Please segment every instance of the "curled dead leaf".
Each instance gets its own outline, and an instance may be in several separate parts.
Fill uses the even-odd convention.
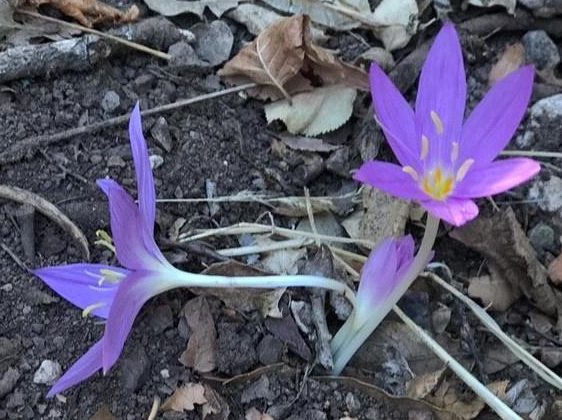
[[[205,396],[205,388],[203,385],[194,383],[188,383],[176,389],[174,392],[160,407],[161,411],[169,411],[171,410],[182,413],[185,411],[193,411],[196,405],[202,405],[207,403],[207,400]]]
[[[187,302],[182,311],[182,314],[185,318],[192,332],[186,349],[180,357],[179,361],[185,366],[190,367],[199,372],[209,372],[215,369],[217,357],[217,348],[216,329],[209,305],[206,299],[200,296]]]
[[[21,6],[27,5],[33,7],[37,7],[47,4],[57,9],[62,13],[76,20],[82,25],[86,27],[91,27],[97,24],[112,23],[128,23],[136,21],[140,13],[138,8],[135,4],[125,11],[122,11],[114,7],[108,5],[98,0],[27,0]]]
[[[244,48],[219,71],[219,75],[235,85],[255,82],[260,86],[248,92],[253,96],[263,99],[276,100],[282,98],[289,99],[297,93],[309,91],[320,81],[322,85],[342,84],[346,86],[365,90],[369,89],[368,77],[363,70],[339,60],[326,50],[313,44],[309,18],[302,15],[297,15],[280,20],[273,24],[258,35],[255,40]]]

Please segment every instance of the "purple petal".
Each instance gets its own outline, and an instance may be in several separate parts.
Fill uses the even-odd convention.
[[[103,304],[95,309],[90,313],[106,319],[117,288],[118,283],[111,281],[128,275],[129,271],[121,268],[97,264],[72,264],[70,265],[47,267],[34,270],[34,274],[41,278],[46,284],[61,296],[83,310],[91,305]],[[103,273],[102,269],[117,274],[116,279],[110,279],[100,282],[108,273]]]
[[[165,281],[165,274],[161,277],[162,273],[142,271],[137,271],[125,279],[120,285],[116,293],[114,300],[115,304],[112,304],[105,328],[103,350],[103,360],[102,364],[104,373],[108,371],[118,359],[122,351],[135,319],[143,305],[152,297],[170,288],[170,283]]]
[[[522,158],[515,158],[492,162],[487,166],[470,170],[464,179],[455,189],[454,196],[461,198],[472,198],[485,197],[504,192],[526,181],[536,175],[540,170],[540,164],[532,159]]]
[[[460,138],[465,107],[466,95],[466,83],[462,52],[458,36],[452,24],[448,23],[444,25],[438,34],[429,52],[421,72],[415,108],[416,121],[418,125],[418,139],[423,135],[427,136],[431,145],[430,150],[430,159],[435,162],[444,162],[449,160],[452,142],[458,142]],[[436,124],[432,114],[436,115],[443,124]],[[441,125],[442,130],[437,127]]]
[[[72,386],[81,382],[93,375],[102,368],[102,348],[103,340],[99,340],[76,362],[72,366],[51,388],[47,395],[48,398],[52,397],[64,391]]]
[[[494,85],[472,112],[470,116],[465,123],[462,132],[460,146],[460,163],[469,158],[475,159],[475,167],[488,164],[503,150],[513,136],[523,117],[531,96],[533,83],[534,71],[533,66],[526,66],[510,74]]]
[[[403,237],[398,239],[396,244],[398,261],[397,266],[397,276],[399,277],[407,271],[413,261],[414,257],[415,244],[413,239],[411,235],[407,235]]]
[[[370,69],[370,78],[372,97],[376,115],[381,123],[383,130],[388,141],[397,158],[402,165],[407,165],[415,167],[418,165],[420,150],[420,139],[417,138],[415,122],[413,110],[389,78],[377,64],[373,63]]]
[[[129,124],[129,134],[136,174],[139,209],[141,217],[145,224],[148,231],[153,235],[154,229],[156,205],[155,199],[156,195],[153,176],[148,153],[146,140],[143,135],[139,103],[137,102],[132,112]]]
[[[357,294],[357,305],[356,310],[362,314],[357,317],[365,316],[369,309],[383,301],[395,287],[396,273],[398,264],[397,245],[395,238],[387,238],[371,252],[368,259],[363,267]]]
[[[408,174],[404,172],[400,166],[394,164],[378,161],[370,161],[363,164],[354,174],[354,179],[372,186],[397,197],[405,199],[420,200],[427,199],[427,195],[420,189],[416,181]]]
[[[115,181],[107,179],[97,180],[97,183],[107,196],[109,200],[111,229],[113,238],[115,245],[117,257],[121,265],[131,270],[140,269],[156,269],[159,264],[168,264],[155,242],[152,233],[148,231],[137,206],[130,195]]]
[[[429,213],[455,226],[460,226],[473,219],[478,215],[478,208],[472,200],[458,198],[449,198],[444,201],[427,200],[420,203]]]

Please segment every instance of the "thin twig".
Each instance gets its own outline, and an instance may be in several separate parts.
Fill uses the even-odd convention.
[[[520,345],[502,331],[500,326],[496,322],[486,311],[472,300],[463,294],[437,275],[431,272],[425,272],[419,275],[430,279],[451,293],[469,307],[472,311],[488,329],[494,335],[516,356],[524,363],[539,375],[545,381],[558,389],[562,389],[562,380],[559,376],[538,360]]]
[[[160,403],[161,401],[159,396],[157,394],[154,398],[154,400],[147,420],[152,420],[156,419],[160,405]]]
[[[30,273],[31,271],[19,258],[5,243],[1,242],[0,241],[0,246],[12,259],[23,271]]]
[[[0,165],[16,162],[22,158],[25,154],[29,154],[54,143],[87,133],[89,134],[114,126],[128,122],[130,117],[129,112],[127,114],[88,125],[71,129],[56,133],[30,137],[16,143],[1,153],[0,154]],[[235,93],[253,88],[258,85],[254,83],[242,85],[202,95],[187,99],[183,99],[172,103],[159,106],[142,111],[141,115],[146,117],[152,115],[170,111],[200,102]]]
[[[39,13],[21,9],[17,9],[17,13],[23,14],[55,23],[81,31],[94,34],[103,38],[109,39],[113,41],[124,45],[130,48],[155,56],[155,57],[169,61],[172,57],[171,55],[135,42],[129,41],[111,34],[106,33],[74,23],[65,21],[52,17],[43,15]]]
[[[500,153],[500,155],[505,156],[524,156],[528,157],[549,158],[553,158],[562,159],[562,153],[558,152],[542,151],[537,151],[509,150],[505,150]]]

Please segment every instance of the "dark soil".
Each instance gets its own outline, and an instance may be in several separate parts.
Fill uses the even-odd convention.
[[[140,314],[118,365],[105,377],[100,374],[64,393],[65,400],[45,398],[49,386],[34,384],[33,376],[43,360],[58,361],[64,371],[99,338],[104,328],[97,319],[82,318],[80,310],[54,295],[39,279],[24,271],[5,250],[0,251],[0,377],[10,368],[18,371],[19,380],[0,394],[0,419],[33,418],[89,419],[104,405],[119,419],[146,419],[156,395],[164,400],[180,385],[191,382],[209,383],[228,403],[232,418],[241,419],[251,406],[278,419],[340,419],[346,416],[361,419],[435,418],[429,407],[408,405],[348,382],[315,377],[324,373],[319,367],[309,373],[310,365],[272,337],[258,313],[235,313],[218,300],[209,298],[218,333],[219,359],[213,378],[201,376],[184,367],[177,359],[185,349],[190,330],[180,323],[180,312],[186,302],[194,296],[187,291],[172,291],[150,301]],[[265,121],[262,103],[234,95],[208,101],[164,115],[170,128],[173,148],[168,152],[159,147],[149,132],[158,117],[145,118],[143,124],[151,153],[161,156],[165,162],[155,170],[158,198],[205,197],[205,181],[210,180],[217,184],[216,195],[229,195],[245,190],[273,192],[286,195],[301,194],[302,181],[293,161],[289,163],[272,154],[270,148],[273,137]],[[59,131],[129,112],[138,99],[144,109],[223,88],[217,75],[170,75],[162,62],[132,53],[124,57],[112,59],[86,73],[66,73],[8,83],[9,91],[0,92],[0,150],[31,136]],[[109,176],[124,184],[134,194],[134,177],[126,127],[121,126],[56,143],[28,158],[0,168],[0,183],[34,191],[61,208],[85,233],[91,245],[97,229],[108,229],[108,213],[105,198],[95,185],[95,179]],[[81,255],[69,236],[39,214],[35,219],[36,261],[26,259],[21,240],[18,206],[10,202],[0,203],[0,242],[31,268],[80,261]],[[448,295],[424,285],[403,304],[418,322],[430,329],[430,313],[440,302],[453,307],[452,325],[446,332],[456,347],[448,350],[469,358],[479,376],[478,362],[486,345],[498,343],[478,327],[478,322]],[[159,204],[158,237],[163,237],[178,216],[187,219],[187,229],[209,228],[256,220],[267,208],[254,204],[224,204],[211,216],[207,205]],[[443,234],[436,247],[437,260],[446,262],[460,279],[465,279],[481,270],[482,258]],[[507,314],[500,314],[499,320],[515,335],[535,345],[541,338],[524,324],[529,304],[523,301]],[[539,400],[551,402],[551,391],[519,363],[495,375],[513,382],[527,377]],[[470,56],[478,91],[489,68],[483,53],[497,55],[493,47],[480,44]],[[350,372],[390,392],[398,388],[380,374],[389,366],[375,365]],[[350,180],[325,172],[309,186],[318,193],[335,192]],[[190,254],[179,263],[184,270],[201,271],[211,259]],[[100,102],[110,89],[120,95],[120,106],[110,114],[104,113]],[[92,261],[116,263],[110,253],[92,245]],[[224,386],[224,380],[263,367],[263,360],[284,364],[245,375]],[[537,223],[542,216],[530,206],[518,206],[517,211]],[[263,341],[281,346],[279,354],[272,359],[263,354]],[[197,411],[180,415],[165,412],[164,418],[201,418]],[[344,51],[360,51],[361,43],[350,36],[344,42],[358,42]],[[469,329],[470,346],[459,332],[461,325]],[[223,237],[214,242],[222,248],[235,245]],[[335,330],[339,324],[328,307],[330,326]],[[288,291],[289,297],[295,293],[306,300],[308,292]],[[504,321],[507,317],[522,319],[522,323]],[[279,224],[291,225],[292,220],[278,219]],[[351,156],[358,157],[358,150],[352,149]],[[342,133],[349,140],[351,130]],[[314,353],[314,342],[307,343]]]

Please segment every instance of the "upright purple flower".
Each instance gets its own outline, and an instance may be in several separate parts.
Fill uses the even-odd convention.
[[[339,374],[353,355],[385,317],[409,285],[406,275],[412,266],[414,259],[414,242],[412,236],[408,235],[398,239],[394,238],[387,238],[376,248],[370,254],[362,270],[354,310],[348,319],[334,337],[331,344],[334,361],[333,373]]]
[[[355,174],[356,179],[401,198],[416,200],[430,213],[456,226],[463,224],[477,216],[478,208],[472,199],[501,193],[528,180],[540,170],[539,164],[531,159],[517,158],[494,161],[514,134],[523,116],[532,92],[534,70],[532,66],[526,66],[508,75],[490,90],[463,124],[466,96],[466,85],[462,53],[457,34],[452,24],[446,24],[438,34],[422,69],[414,112],[392,82],[376,64],[371,65],[370,75],[372,94],[376,116],[400,165],[377,161],[366,162]]]
[[[146,144],[142,132],[139,107],[138,103],[132,113],[129,128],[130,138],[137,177],[138,195],[138,206],[131,196],[115,181],[108,179],[97,180],[98,185],[108,197],[111,217],[111,228],[118,261],[125,268],[93,264],[75,264],[42,268],[35,271],[36,275],[62,296],[84,310],[85,314],[90,313],[107,319],[104,336],[61,377],[49,392],[50,396],[60,392],[92,375],[101,369],[106,373],[119,357],[136,316],[145,302],[153,296],[176,286],[183,273],[173,267],[165,258],[155,243],[153,235],[155,219],[155,189]]]

